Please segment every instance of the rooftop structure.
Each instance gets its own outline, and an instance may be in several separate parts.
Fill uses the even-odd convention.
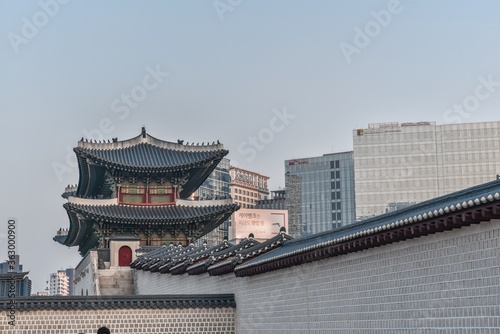
[[[291,215],[290,233],[295,236],[304,236],[319,233],[347,225],[355,221],[354,164],[352,151],[327,154],[322,156],[285,160],[285,177],[288,205]]]
[[[500,121],[493,122],[450,124],[437,125],[433,122],[399,123],[383,123],[369,124],[368,128],[353,130],[353,138],[355,180],[356,214],[358,220],[384,213],[391,203],[419,202],[493,180],[500,174]]]
[[[228,152],[220,143],[185,144],[181,139],[176,143],[164,141],[150,136],[143,127],[141,134],[134,138],[122,141],[95,142],[82,139],[74,150],[76,154],[80,172],[79,182],[77,186],[68,187],[62,196],[68,200],[64,205],[71,223],[68,230],[59,230],[54,240],[66,246],[78,246],[82,257],[94,248],[109,248],[109,239],[122,235],[136,235],[142,245],[156,246],[172,243],[181,243],[185,245],[203,236],[224,222],[239,207],[229,199],[195,201],[188,199],[205,180]]]
[[[271,191],[271,198],[262,199],[257,201],[256,204],[256,208],[259,209],[270,209],[285,210],[286,208],[286,195],[285,190],[274,190],[276,191]]]

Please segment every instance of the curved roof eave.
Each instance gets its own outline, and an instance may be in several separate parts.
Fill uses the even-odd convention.
[[[219,220],[237,210],[240,207],[235,203],[219,205],[204,206],[162,205],[125,205],[121,204],[103,205],[96,205],[80,204],[69,202],[64,205],[69,211],[78,213],[83,215],[89,219],[111,222],[111,223],[122,222],[147,223],[172,224],[190,222],[195,223],[210,220]]]

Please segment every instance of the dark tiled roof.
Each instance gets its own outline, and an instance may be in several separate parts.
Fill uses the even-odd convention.
[[[219,294],[217,295],[145,295],[123,296],[73,296],[23,297],[15,299],[16,309],[20,311],[41,310],[88,310],[111,309],[154,309],[189,308],[207,308],[236,307],[234,295],[230,294]],[[7,311],[11,301],[7,299],[0,299],[0,309]]]
[[[209,248],[205,245],[195,247],[191,245],[187,247],[165,247],[151,252],[137,258],[131,265],[132,268],[155,272],[168,273],[178,275],[187,272],[191,275],[195,274],[199,274],[206,271],[209,266],[213,264],[233,256],[238,252],[260,244],[260,243],[252,239],[243,239],[238,245],[232,245],[225,241],[218,245]]]
[[[63,198],[67,199],[71,196],[75,196],[75,195],[77,191],[77,185],[68,185],[65,189],[64,193],[62,195]]]
[[[195,254],[191,257],[193,261],[197,261],[199,260],[218,253],[223,251],[223,250],[231,247],[234,246],[234,245],[226,240],[223,241],[223,242],[208,248],[208,249],[202,252]]]
[[[200,222],[207,219],[215,219],[230,214],[239,208],[236,203],[232,203],[224,205],[200,206],[166,205],[125,205],[121,204],[115,205],[88,205],[72,203],[68,202],[63,205],[69,211],[76,212],[86,217],[91,219],[116,223],[120,222],[147,223],[153,222],[164,223],[181,223],[193,221]]]
[[[471,224],[489,220],[500,214],[500,180],[497,180],[422,202],[418,204],[399,210],[374,217],[336,229],[302,238],[298,238],[288,242],[281,248],[253,259],[237,267],[236,271],[243,276],[250,274],[250,268],[308,253],[315,253],[318,259],[333,256],[334,252],[330,251],[325,255],[322,251],[329,247],[336,247],[339,255],[392,242],[399,241]],[[280,264],[281,267],[299,263],[299,259],[297,263]],[[342,245],[352,243],[346,250]],[[312,261],[315,256],[309,257]]]
[[[138,257],[134,262],[132,262],[130,266],[133,268],[140,269],[147,268],[152,265],[156,263],[165,257],[170,255],[171,256],[179,251],[179,247],[172,244],[168,246],[162,246],[143,255]]]
[[[145,270],[149,270],[153,272],[157,272],[164,269],[165,267],[169,268],[179,260],[185,257],[186,255],[204,248],[203,246],[197,247],[192,244],[184,248],[180,245],[176,247],[175,251],[162,254],[160,259],[160,257],[155,258],[147,267],[145,266],[141,269]]]
[[[237,253],[243,260],[263,253],[273,249],[282,245],[289,241],[293,240],[293,237],[289,236],[283,230],[283,232],[261,243],[245,249]]]
[[[57,236],[57,235],[53,237],[53,240],[61,244],[65,244],[64,243],[67,237],[67,235],[61,235]]]
[[[183,252],[182,252],[168,260],[165,261],[164,264],[159,266],[159,272],[164,273],[171,272],[175,272],[178,274],[182,273],[183,268],[186,268],[190,261],[191,257],[196,255],[207,250],[207,245],[205,244],[198,247],[194,247],[190,248],[186,247]]]
[[[293,238],[285,233],[284,228],[283,231],[277,235],[261,243],[256,244],[250,247],[248,247],[236,252],[236,255],[228,259],[214,264],[209,266],[207,270],[211,276],[216,276],[226,274],[234,271],[237,266],[238,265],[247,261],[253,257],[258,256],[282,246],[284,244],[290,240],[293,240]]]
[[[158,249],[162,247],[160,246],[151,246],[141,245],[139,249],[136,250],[136,253],[142,255],[143,255],[147,254]]]
[[[179,194],[180,198],[187,198],[201,185],[222,159],[228,153],[219,142],[211,144],[205,143],[194,145],[185,144],[181,141],[174,143],[161,140],[151,136],[143,128],[141,135],[124,141],[102,142],[92,142],[81,140],[74,150],[76,154],[80,172],[79,184],[75,195],[84,198],[104,196],[110,196],[103,192],[103,185],[106,181],[106,171],[113,170],[120,173],[147,174],[147,176],[164,178],[176,185],[181,185],[182,189]],[[70,189],[66,189],[64,196],[70,196]]]
[[[139,257],[131,264],[131,267],[147,271],[165,273],[169,272],[173,274],[181,274],[185,272],[187,268],[192,262],[202,258],[205,258],[227,246],[227,242],[223,242],[222,244],[208,248],[206,244],[196,247],[192,245],[185,247],[180,246],[176,247],[171,246],[157,250]]]
[[[225,240],[223,242],[206,250],[206,251],[202,252],[191,257],[188,264],[184,270],[186,272],[190,275],[197,275],[205,272],[209,265],[213,260],[211,257],[213,254],[218,253],[225,249],[232,247],[234,245]]]
[[[183,274],[187,272],[191,275],[196,275],[207,272],[211,275],[222,275],[233,271],[236,265],[253,257],[257,256],[281,246],[292,238],[283,232],[274,237],[261,243],[256,241],[252,238],[242,240],[239,244],[231,245],[226,241],[218,245],[209,248],[205,245],[197,247],[191,245],[187,247],[173,246],[157,248],[137,258],[131,265],[132,268],[139,269],[146,271],[168,273],[175,275]]]
[[[195,151],[175,150],[161,147],[147,143],[140,143],[136,145],[124,148],[114,149],[101,149],[80,147],[74,148],[77,155],[93,160],[104,165],[110,165],[123,168],[127,170],[150,170],[173,171],[183,170],[206,165],[227,155],[228,151],[224,149],[201,151]]]
[[[76,190],[68,192],[64,192],[61,196],[66,199],[67,199],[72,196],[75,196],[76,194]]]
[[[252,238],[248,238],[241,240],[241,242],[237,244],[217,252],[211,255],[214,261],[215,262],[223,260],[236,254],[236,253],[253,246],[260,244],[261,243],[257,241]]]
[[[70,221],[70,228],[68,234],[65,238],[54,238],[54,240],[68,246],[79,246],[79,250],[83,257],[90,248],[98,247],[99,238],[96,232],[95,224],[102,222],[119,227],[120,225],[127,228],[140,225],[150,228],[150,224],[163,228],[174,230],[178,228],[184,228],[194,231],[193,238],[200,238],[214,229],[227,219],[239,206],[230,200],[216,201],[207,201],[206,205],[203,201],[179,205],[136,205],[106,204],[92,205],[94,201],[99,202],[103,200],[86,200],[88,203],[69,202],[64,204]]]

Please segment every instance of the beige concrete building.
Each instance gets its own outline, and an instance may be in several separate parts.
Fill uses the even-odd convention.
[[[268,184],[269,177],[261,174],[240,168],[234,167],[232,166],[229,171],[230,175],[230,188],[231,198],[242,208],[255,208],[259,200],[267,199],[268,195],[269,195]],[[234,214],[232,220],[232,223],[229,232],[229,238],[230,240],[235,238],[234,222]]]
[[[65,270],[59,270],[55,273],[50,274],[49,287],[49,294],[51,295],[68,296],[69,294],[69,278],[67,275]]]
[[[385,123],[369,124],[368,128],[353,130],[356,206],[356,218],[364,218],[390,211],[392,207],[399,208],[496,179],[500,172],[500,122],[492,122],[437,125],[433,122],[420,122],[416,123]]]

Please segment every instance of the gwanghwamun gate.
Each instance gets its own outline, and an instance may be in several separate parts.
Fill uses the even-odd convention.
[[[0,333],[93,333],[101,326],[110,327],[112,333],[393,333],[500,333],[500,179],[455,192],[332,230],[294,239],[283,229],[267,241],[258,241],[251,235],[237,244],[225,240],[215,245],[191,242],[199,239],[225,221],[238,207],[231,198],[194,201],[189,197],[203,182],[227,152],[220,143],[192,145],[164,141],[151,136],[144,130],[139,136],[128,140],[102,143],[80,141],[75,149],[79,165],[80,175],[78,186],[64,194],[70,226],[67,234],[56,240],[66,246],[77,247],[83,257],[75,272],[75,291],[84,295],[65,297],[27,297],[17,299],[17,323],[15,328],[0,322]],[[0,302],[5,309],[7,301]]]

